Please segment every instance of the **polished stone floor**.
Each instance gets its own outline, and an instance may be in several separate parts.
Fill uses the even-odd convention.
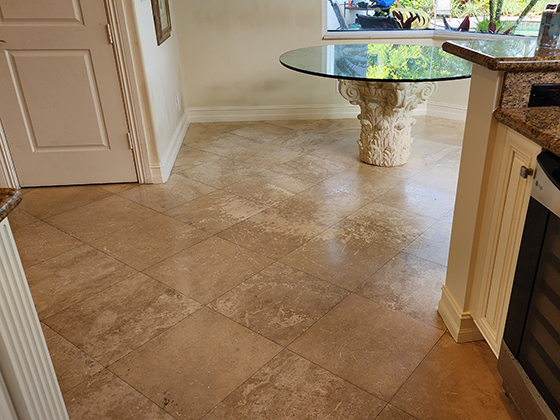
[[[403,167],[381,168],[359,163],[356,140],[359,136],[358,120],[292,121],[191,124],[169,182],[162,185],[112,185],[25,189],[23,202],[9,218],[71,420],[274,419],[407,420],[520,419],[501,387],[495,357],[484,342],[455,344],[436,311],[445,274],[463,125],[446,119],[421,117],[415,126],[411,160]]]

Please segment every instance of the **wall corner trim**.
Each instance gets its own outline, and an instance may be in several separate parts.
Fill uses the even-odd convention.
[[[174,132],[168,147],[161,154],[163,158],[159,165],[151,165],[153,181],[155,183],[165,183],[169,179],[175,162],[189,126],[190,125],[189,114],[187,110],[185,110],[182,115],[179,123]]]
[[[459,343],[483,340],[483,337],[476,325],[469,311],[463,312],[460,308],[458,304],[445,285],[442,288],[442,296],[438,306],[438,311],[455,341]]]

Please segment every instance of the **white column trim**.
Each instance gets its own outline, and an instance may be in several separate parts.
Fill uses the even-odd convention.
[[[462,312],[460,307],[445,285],[442,288],[442,296],[438,306],[438,311],[455,341],[459,343],[483,340],[484,338],[477,327],[470,313],[471,312]]]

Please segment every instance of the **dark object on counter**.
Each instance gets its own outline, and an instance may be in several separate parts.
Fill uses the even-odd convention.
[[[363,29],[400,29],[400,26],[395,18],[388,16],[376,16],[356,15],[356,22],[360,24]]]
[[[531,107],[554,106],[560,106],[560,84],[532,84],[531,92],[528,106]]]

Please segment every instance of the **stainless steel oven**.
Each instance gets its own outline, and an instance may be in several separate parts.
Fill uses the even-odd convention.
[[[511,395],[517,404],[531,393],[537,398],[535,403],[543,409],[543,413],[524,413],[527,418],[560,418],[560,158],[549,152],[543,152],[538,156],[531,194],[515,276],[504,334],[504,342],[510,355],[521,370],[521,374],[529,388],[534,387],[526,396]],[[508,385],[504,376],[504,387],[508,390]],[[509,385],[512,390],[520,387]]]

